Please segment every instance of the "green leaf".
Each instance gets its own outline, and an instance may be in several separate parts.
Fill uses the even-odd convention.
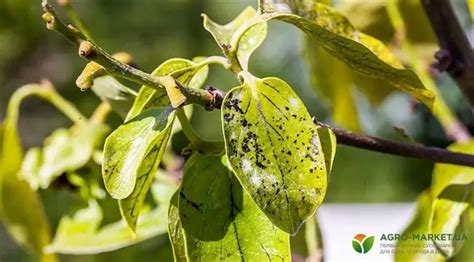
[[[95,149],[102,141],[108,131],[108,127],[99,123],[87,122],[83,122],[77,126],[74,126],[70,129],[59,129],[55,131],[45,140],[43,149],[41,151],[37,148],[33,148],[28,151],[25,157],[20,174],[25,180],[29,182],[31,187],[36,190],[38,186],[44,189],[48,187],[52,181],[64,173],[74,171],[84,166],[91,159]]]
[[[107,102],[111,105],[112,109],[122,117],[125,118],[127,115],[128,110],[132,107],[134,100],[137,95],[135,91],[125,86],[120,82],[114,78],[108,75],[95,78],[93,84],[91,88],[96,95],[102,100]]]
[[[251,7],[247,7],[241,14],[231,22],[225,25],[220,25],[214,22],[204,15],[204,28],[212,35],[223,52],[235,63],[239,63],[242,70],[247,71],[250,57],[252,54],[261,44],[265,40],[267,32],[267,25],[265,21],[261,19],[255,10]]]
[[[178,189],[173,196],[170,203],[168,214],[168,233],[172,247],[173,251],[173,255],[176,262],[187,262],[185,243],[184,233],[179,215],[179,205],[178,207],[180,189]]]
[[[456,165],[442,164],[436,164],[433,173],[433,179],[431,196],[433,200],[432,207],[432,212],[430,220],[430,232],[436,234],[464,234],[468,234],[470,221],[470,214],[471,202],[474,189],[474,169],[470,167],[465,167]],[[435,239],[434,242],[441,253],[447,258],[453,257],[461,248],[465,241],[458,241],[454,239],[440,240]],[[466,143],[452,145],[448,149],[452,151],[470,154],[474,154],[474,140]]]
[[[305,219],[312,215],[322,202],[326,191],[327,183],[327,174],[325,162],[316,126],[313,122],[304,105],[291,88],[282,80],[275,78],[258,79],[248,75],[244,75],[244,84],[231,90],[224,99],[222,111],[224,135],[226,142],[226,150],[230,163],[238,178],[262,211],[269,217],[272,222],[283,230],[294,235]]]
[[[50,230],[47,218],[42,205],[39,195],[35,192],[31,190],[27,182],[19,178],[17,174],[20,169],[23,158],[23,150],[17,128],[20,104],[28,96],[41,94],[45,87],[37,85],[27,85],[17,90],[11,99],[8,105],[7,116],[4,122],[0,126],[0,217],[7,230],[15,241],[20,245],[34,252],[40,256],[43,261],[56,261],[55,255],[47,255],[43,253],[43,247],[47,245],[50,241]]]
[[[261,261],[272,260],[290,261],[289,235],[275,227],[258,208],[226,166],[222,163],[221,156],[195,154],[186,165],[179,201],[179,210],[183,231],[185,236],[187,256],[190,261],[213,261],[226,259],[232,261],[236,260]]]
[[[323,126],[317,126],[317,130],[325,160],[326,168],[328,176],[331,174],[332,168],[336,153],[337,145],[337,141],[336,137],[334,133],[329,127]]]
[[[137,181],[134,190],[127,198],[119,200],[119,205],[122,216],[123,216],[132,230],[135,230],[137,220],[147,193],[151,186],[160,163],[170,138],[174,119],[174,115],[173,114],[167,125],[159,136],[158,141],[156,139],[154,148],[149,152],[141,163],[137,175]]]
[[[435,262],[440,261],[445,261],[441,255],[430,253],[433,248],[427,248],[431,244],[431,240],[408,239],[410,240],[401,240],[397,241],[395,251],[395,262],[418,261],[431,261]],[[431,205],[430,192],[425,190],[417,199],[417,207],[416,212],[411,222],[408,226],[402,233],[402,235],[420,235],[429,233],[429,224],[431,213]]]
[[[75,213],[73,217],[66,216],[61,219],[56,234],[52,243],[46,248],[47,252],[78,255],[83,254],[93,254],[112,251],[135,244],[159,235],[166,233],[166,214],[168,207],[167,205],[162,205],[140,216],[140,219],[138,223],[136,233],[132,234],[126,224],[120,221],[100,227],[102,219],[102,211],[99,205],[94,201],[90,201],[89,207],[80,210]]]
[[[199,239],[211,241],[221,239],[226,232],[228,223],[231,219],[231,204],[232,200],[229,191],[230,182],[229,171],[220,161],[221,156],[194,154],[191,158],[187,160],[184,169],[183,181],[179,195],[179,211],[181,223],[186,233]]]
[[[162,144],[166,142],[169,135],[169,129],[174,120],[174,112],[169,106],[160,108],[147,110],[119,127],[106,139],[104,147],[104,156],[102,172],[106,188],[113,198],[122,199],[129,197],[133,192],[137,183],[138,178],[143,179],[147,176],[138,176],[144,172],[141,169],[146,158],[157,148],[162,148]],[[149,169],[145,165],[144,169]]]
[[[362,253],[362,248],[361,244],[357,241],[356,240],[352,240],[352,245],[355,251],[359,253]]]
[[[364,253],[367,253],[372,247],[374,243],[374,236],[369,236],[371,237],[366,238],[362,244],[364,251]]]
[[[312,0],[304,0],[300,1],[290,0],[263,0],[261,8],[263,13],[270,19],[278,19],[295,25],[316,38],[319,44],[323,46],[330,54],[341,60],[349,66],[360,73],[371,77],[381,79],[390,83],[402,90],[408,93],[431,108],[434,100],[434,96],[432,92],[426,89],[416,74],[412,71],[404,68],[401,64],[382,42],[356,30],[348,20],[342,15],[330,7]]]
[[[458,185],[464,187],[466,191],[473,190],[468,187],[474,183],[474,168],[470,167],[466,167],[457,165],[441,164],[436,164],[433,172],[432,193],[432,197],[435,198],[439,197],[448,187]],[[474,140],[467,143],[455,144],[447,148],[452,151],[470,154],[474,154]]]
[[[458,240],[463,234],[467,237],[469,231],[470,221],[470,202],[461,202],[444,199],[437,199],[433,201],[432,214],[430,221],[430,233],[435,234],[452,234],[453,239],[446,238],[445,240],[441,239],[434,239],[433,241],[441,254],[447,258],[451,258],[460,251],[466,239]]]
[[[208,68],[205,64],[184,59],[175,58],[166,61],[159,66],[156,70],[152,72],[152,75],[157,76],[164,76],[169,75],[175,78],[180,84],[188,86],[192,88],[200,88],[204,83],[207,78]],[[153,107],[162,107],[170,104],[166,91],[164,89],[159,90],[146,86],[142,86],[136,99],[135,99],[134,103],[127,116],[126,121],[127,121],[135,117],[142,112]]]

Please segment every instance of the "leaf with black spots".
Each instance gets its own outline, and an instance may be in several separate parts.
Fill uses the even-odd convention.
[[[295,234],[305,219],[312,215],[321,204],[325,194],[327,185],[327,173],[324,154],[323,154],[317,128],[304,105],[288,84],[278,78],[270,78],[258,79],[248,74],[244,74],[244,84],[231,90],[224,99],[222,113],[224,134],[226,143],[226,150],[230,163],[238,178],[262,211],[268,216],[273,223],[288,233]]]
[[[261,7],[262,15],[269,19],[276,19],[293,24],[312,36],[317,40],[319,45],[323,46],[330,54],[336,57],[358,72],[367,76],[383,80],[388,82],[411,95],[431,108],[434,100],[434,94],[425,87],[419,78],[414,72],[403,67],[401,63],[382,42],[356,30],[349,20],[331,7],[312,0],[262,0]]]

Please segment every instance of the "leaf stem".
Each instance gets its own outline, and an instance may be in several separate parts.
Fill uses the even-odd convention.
[[[190,122],[183,109],[179,108],[176,112],[177,117],[180,122],[183,132],[190,141],[192,145],[192,147],[203,151],[210,152],[221,152],[224,148],[224,143],[217,141],[207,141],[199,136],[192,126]]]
[[[46,82],[41,84],[32,84],[26,85],[20,88],[14,93],[9,102],[7,112],[8,118],[18,118],[18,112],[14,109],[19,107],[19,105],[24,98],[35,95],[49,102],[53,105],[73,122],[78,123],[86,119],[86,117],[71,103],[58,94],[54,88],[49,82]]]

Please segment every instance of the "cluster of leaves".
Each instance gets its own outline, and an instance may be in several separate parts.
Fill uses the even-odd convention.
[[[226,64],[212,58],[172,59],[161,64],[151,75],[166,77],[192,89],[200,89],[205,84],[209,71],[209,64],[219,63],[234,73],[241,85],[230,90],[224,98],[221,108],[224,143],[205,141],[195,134],[188,121],[192,112],[192,105],[183,106],[183,95],[175,88],[158,89],[143,85],[137,93],[126,87],[93,62],[86,67],[78,82],[81,87],[89,87],[116,112],[124,118],[124,123],[109,133],[109,127],[98,117],[85,118],[49,87],[39,85],[22,87],[11,100],[7,117],[1,128],[0,172],[3,194],[28,204],[29,209],[17,209],[22,203],[1,200],[2,218],[17,241],[34,250],[46,260],[54,260],[53,253],[84,254],[114,250],[168,232],[176,261],[237,259],[252,260],[291,260],[289,235],[295,235],[306,220],[312,217],[324,199],[336,149],[336,138],[329,128],[316,125],[301,100],[284,80],[273,77],[258,78],[248,71],[249,58],[266,38],[267,21],[274,19],[293,24],[309,35],[313,51],[326,53],[366,78],[382,80],[411,95],[429,107],[433,105],[434,95],[423,84],[416,73],[404,67],[382,42],[356,30],[346,18],[329,6],[310,0],[262,0],[257,11],[249,7],[229,24],[221,25],[204,16],[204,25],[224,52]],[[473,178],[472,170],[438,165],[431,194],[433,206],[429,224],[431,232],[454,232],[469,219]],[[19,103],[28,95],[39,95],[56,105],[76,123],[71,128],[56,130],[46,139],[42,148],[32,148],[23,156],[17,129]],[[72,216],[63,216],[52,242],[37,190],[47,188],[62,175],[78,189],[87,207],[79,210]],[[171,137],[182,128],[190,141],[188,148],[192,155],[184,164],[182,183],[170,179],[162,168],[167,157],[175,158],[169,146]],[[104,188],[118,203],[123,220],[103,225],[103,215],[100,201],[106,198]],[[455,250],[443,250],[443,255],[452,256],[459,248],[455,244]],[[468,144],[452,150],[472,150]],[[147,197],[150,190],[154,199]]]

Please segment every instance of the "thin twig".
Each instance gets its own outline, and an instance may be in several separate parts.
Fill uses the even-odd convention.
[[[48,29],[57,31],[63,35],[78,47],[79,55],[82,57],[95,62],[102,66],[110,75],[128,80],[157,89],[161,89],[165,90],[169,82],[169,76],[165,76],[161,77],[153,76],[119,61],[103,50],[89,39],[79,30],[70,25],[66,26],[59,18],[54,10],[47,0],[43,0],[42,5],[44,13],[42,18],[46,21]],[[219,97],[220,92],[211,92],[207,90],[197,89],[186,87],[174,80],[176,86],[186,98],[185,104],[198,104],[203,106],[209,110],[213,109],[219,106],[223,97]]]
[[[472,47],[457,18],[450,1],[446,0],[421,0],[422,4],[429,19],[436,35],[441,49],[435,56],[439,61],[436,67],[441,71],[447,71],[449,75],[453,78],[470,103],[471,109],[474,105],[474,52]]]
[[[386,154],[396,155],[404,157],[429,160],[434,162],[474,167],[474,155],[454,152],[444,149],[434,147],[430,147],[416,144],[411,144],[396,142],[374,137],[358,134],[334,127],[328,127],[333,131],[336,136],[338,144],[374,151]],[[316,124],[326,126],[324,123],[317,122]]]

